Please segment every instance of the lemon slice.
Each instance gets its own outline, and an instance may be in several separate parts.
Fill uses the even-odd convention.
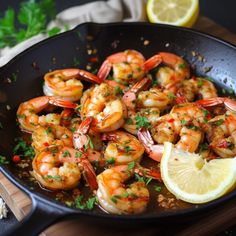
[[[177,197],[177,198],[187,202],[196,204],[205,203],[211,201],[220,197],[230,190],[235,186],[236,180],[236,158],[215,159],[208,162],[201,157],[200,155],[192,153],[177,149],[170,143],[166,142],[164,145],[164,152],[161,161],[161,176],[165,185],[169,191]]]
[[[199,12],[199,0],[148,0],[147,5],[147,15],[149,19],[150,22],[154,23],[158,23],[169,24],[179,26],[192,27],[195,22],[197,19]]]

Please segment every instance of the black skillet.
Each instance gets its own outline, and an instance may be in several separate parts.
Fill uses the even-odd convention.
[[[0,121],[3,127],[0,131],[0,154],[5,156],[11,160],[14,141],[18,128],[16,124],[16,110],[19,104],[24,101],[42,94],[42,78],[44,74],[50,70],[61,68],[72,67],[79,63],[78,67],[85,70],[89,60],[93,69],[98,68],[102,61],[110,54],[127,49],[134,49],[143,53],[146,58],[151,56],[160,51],[167,51],[175,53],[182,56],[190,63],[194,66],[194,73],[201,75],[206,74],[213,79],[218,86],[232,92],[236,90],[234,77],[236,73],[235,58],[236,60],[236,47],[216,38],[188,29],[169,26],[144,23],[126,23],[102,24],[86,23],[79,26],[72,30],[41,42],[20,54],[0,69]],[[110,223],[119,222],[129,222],[129,224],[136,222],[144,223],[151,222],[164,222],[170,219],[177,219],[186,218],[203,213],[214,207],[218,206],[236,196],[236,190],[221,198],[208,204],[181,210],[169,212],[165,212],[147,213],[139,215],[123,216],[110,215],[105,213],[83,211],[67,207],[55,201],[40,193],[30,190],[29,186],[15,175],[13,169],[13,164],[8,166],[0,165],[0,170],[18,187],[27,194],[28,194],[32,201],[32,209],[30,214],[11,231],[8,235],[37,235],[44,229],[61,218],[70,217],[88,217],[98,221]],[[96,55],[89,55],[88,50],[98,49]],[[96,64],[96,56],[99,60]]]

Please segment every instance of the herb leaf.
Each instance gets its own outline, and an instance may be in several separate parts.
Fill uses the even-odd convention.
[[[56,27],[52,28],[54,29],[46,30],[47,24],[47,20],[49,20],[55,18],[55,6],[53,0],[45,0],[37,1],[33,0],[29,0],[21,3],[20,8],[17,15],[14,10],[10,8],[6,10],[4,16],[0,20],[0,48],[8,46],[12,47],[18,43],[23,41],[37,34],[42,33],[48,32],[49,36],[51,36],[61,31]],[[18,20],[17,24],[19,25],[19,30],[16,29],[15,24],[15,20]],[[47,19],[47,14],[50,17]]]
[[[143,128],[141,127],[146,128],[150,127],[150,123],[148,119],[145,117],[137,115],[135,118],[136,122],[136,126],[137,124],[138,128]]]

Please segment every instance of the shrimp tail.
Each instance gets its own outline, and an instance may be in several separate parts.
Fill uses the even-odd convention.
[[[72,109],[76,108],[77,104],[70,101],[67,101],[55,98],[56,97],[50,97],[49,95],[48,100],[49,98],[49,103],[56,106],[70,108],[74,108]]]
[[[157,180],[161,181],[161,175],[159,171],[151,169],[144,168],[140,166],[137,163],[137,167],[134,168],[134,173],[138,173],[136,174],[143,176]]]
[[[85,80],[89,82],[94,82],[98,84],[101,84],[103,81],[100,77],[93,74],[89,72],[83,70],[79,70],[79,75]]]
[[[236,101],[232,99],[224,97],[215,97],[217,98],[213,98],[201,100],[196,101],[196,103],[204,107],[210,107],[218,105],[224,105],[226,109],[234,113],[236,113]]]
[[[90,125],[93,120],[93,118],[91,117],[86,117],[86,119],[82,121],[82,122],[79,126],[77,130],[73,133],[73,141],[74,145],[77,149],[81,149],[82,148],[87,144],[89,140],[88,141],[88,136],[85,134],[87,134],[90,127]]]
[[[110,60],[105,60],[101,66],[97,74],[98,78],[102,80],[103,81],[106,79],[111,70],[112,66],[112,64],[108,61]]]
[[[181,104],[189,102],[188,101],[188,100],[184,94],[180,89],[179,91],[177,91],[176,95],[176,99],[175,100],[177,104]]]
[[[162,155],[163,155],[164,147],[162,144],[158,145],[154,145],[154,142],[148,130],[140,129],[137,134],[140,141],[143,145],[146,151],[149,155],[150,158],[156,161],[160,162]]]
[[[83,175],[91,190],[97,190],[98,188],[98,186],[96,178],[96,174],[94,170],[94,169],[91,164],[87,159],[83,159],[81,165],[82,163],[83,171]]]
[[[152,57],[145,61],[144,66],[146,71],[149,71],[153,69],[158,66],[158,65],[162,63],[162,57],[159,55],[157,54],[153,56]]]

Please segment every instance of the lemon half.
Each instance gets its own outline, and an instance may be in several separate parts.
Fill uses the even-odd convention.
[[[196,21],[199,14],[199,0],[148,0],[147,5],[147,15],[149,19],[150,22],[154,23],[158,23],[169,24],[179,26],[192,27],[195,22]]]
[[[168,190],[177,197],[177,198],[187,202],[196,204],[205,203],[216,199],[220,197],[230,190],[235,186],[236,180],[236,158],[215,159],[208,162],[199,155],[174,148],[173,143],[166,142],[164,145],[164,152],[161,161],[161,175],[164,183]]]

